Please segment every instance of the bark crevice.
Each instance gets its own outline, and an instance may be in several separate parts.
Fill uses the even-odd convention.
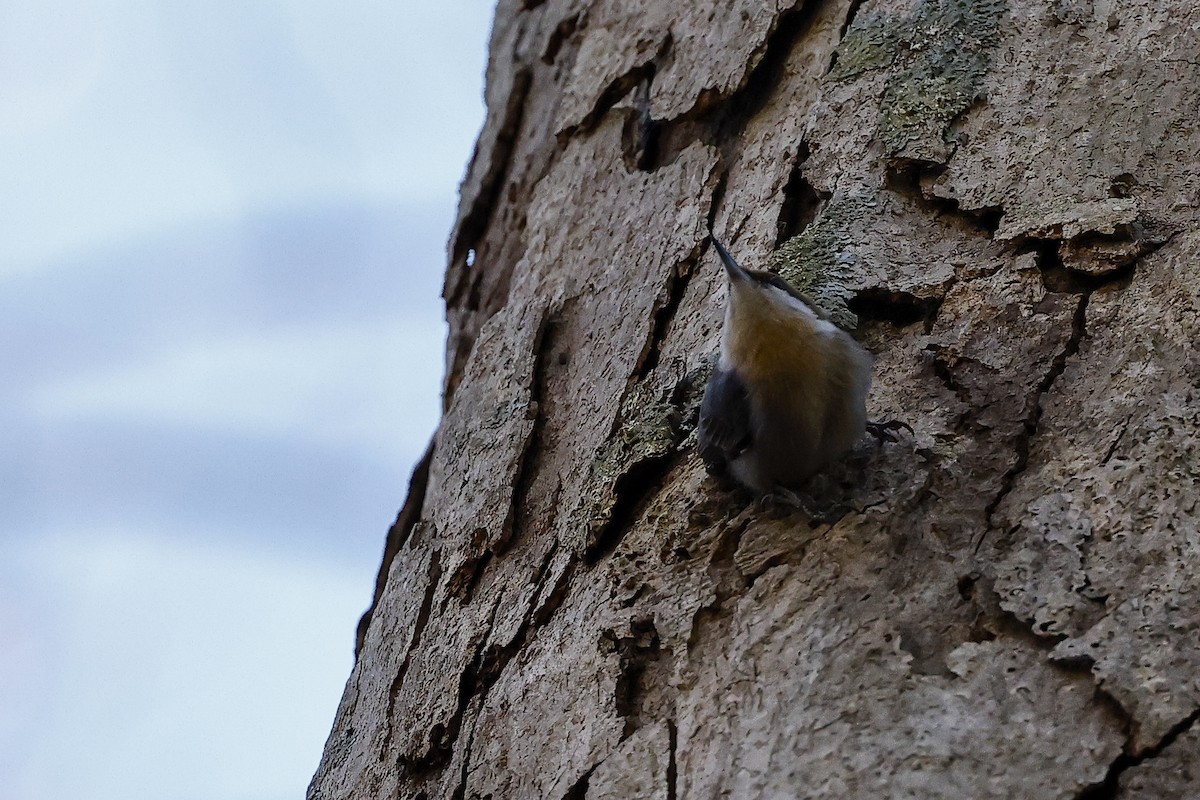
[[[702,242],[673,269],[669,271],[665,286],[661,289],[651,312],[651,324],[646,346],[635,363],[633,380],[640,381],[645,379],[657,368],[662,348],[666,341],[676,314],[698,265],[707,249],[707,242]]]
[[[502,121],[496,135],[495,149],[475,200],[464,215],[455,233],[451,247],[451,263],[466,266],[467,252],[474,250],[488,227],[502,191],[507,182],[517,141],[525,116],[525,112],[533,82],[533,71],[527,68],[515,72],[502,115]],[[445,297],[446,305],[456,305],[460,298],[461,285],[446,288]],[[474,265],[459,274],[469,280]]]
[[[1063,347],[1054,357],[1049,368],[1036,387],[1030,402],[1030,413],[1026,418],[1013,446],[1016,456],[1015,461],[1002,477],[1000,488],[985,508],[986,529],[975,546],[976,553],[994,526],[994,515],[1006,496],[1011,492],[1017,480],[1027,467],[1033,439],[1037,434],[1044,410],[1042,400],[1065,370],[1069,359],[1076,355],[1086,334],[1086,313],[1089,295],[1085,294],[1078,297],[1073,315],[1070,334]]]
[[[1143,764],[1159,756],[1182,735],[1192,729],[1200,717],[1200,707],[1171,728],[1156,744],[1139,754],[1135,755],[1129,752],[1130,746],[1110,764],[1102,781],[1087,787],[1075,796],[1074,800],[1120,800],[1121,794],[1120,780],[1123,774],[1132,768]]]
[[[557,136],[560,146],[579,135],[585,135],[594,130],[601,119],[636,87],[643,84],[648,87],[658,68],[658,64],[669,55],[673,44],[672,35],[668,32],[659,42],[656,52],[647,60],[634,66],[621,75],[613,79],[597,96],[590,111],[576,124],[562,129]]]
[[[645,169],[651,172],[674,162],[682,152],[698,142],[719,148],[726,164],[736,163],[736,152],[740,147],[740,135],[755,116],[766,106],[777,87],[793,48],[806,36],[817,13],[821,1],[802,3],[779,12],[761,50],[761,56],[734,90],[723,96],[713,90],[706,90],[691,109],[674,118],[653,120],[651,157],[641,159]]]
[[[434,598],[438,589],[442,571],[440,560],[440,551],[434,550],[431,555],[426,577],[426,584],[422,601],[414,621],[413,632],[403,660],[399,666],[388,691],[388,700],[386,710],[386,731],[382,746],[379,751],[381,759],[389,749],[393,737],[395,721],[394,717],[396,700],[407,676],[413,655],[419,648],[423,634],[428,624],[432,610]]]
[[[385,591],[392,563],[397,554],[404,548],[413,529],[422,515],[429,478],[429,471],[434,452],[436,437],[430,442],[411,474],[406,499],[395,521],[386,534],[385,546],[370,605],[360,618],[357,626],[354,652],[356,661],[360,655],[375,611]]]

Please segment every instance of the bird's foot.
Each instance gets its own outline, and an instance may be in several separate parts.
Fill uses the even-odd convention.
[[[913,428],[908,424],[898,420],[889,420],[880,422],[866,422],[866,428],[867,432],[876,438],[880,443],[887,442],[895,443],[900,441],[894,432],[902,429],[907,430],[910,435],[915,435]]]
[[[803,513],[807,516],[811,515],[803,499],[794,491],[782,486],[776,486],[770,493],[760,496],[757,502],[757,507],[760,512],[774,511],[788,514],[798,511]]]
[[[782,486],[777,486],[771,493],[760,497],[757,502],[757,509],[761,512],[777,517],[785,517],[798,513],[808,519],[809,526],[813,528],[823,525],[834,525],[848,513],[854,510],[851,506],[844,503],[835,503],[822,508],[813,508],[805,499],[795,492]]]

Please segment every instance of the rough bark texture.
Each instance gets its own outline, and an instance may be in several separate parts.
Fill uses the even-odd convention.
[[[376,602],[309,798],[1059,798],[1135,800],[1200,796],[1200,507],[1200,9],[1190,0],[710,0],[500,0],[492,36],[487,119],[464,187],[445,288],[449,320],[445,417],[389,543]],[[725,288],[706,238],[711,229],[750,267],[771,264],[828,302],[877,356],[871,415],[911,422],[916,436],[880,448],[867,443],[806,491],[822,522],[764,511],[711,483],[691,449],[698,392],[717,344]]]

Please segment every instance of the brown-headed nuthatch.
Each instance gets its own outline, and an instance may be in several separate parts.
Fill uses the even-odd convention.
[[[898,422],[868,423],[865,402],[871,383],[872,357],[859,343],[829,320],[813,302],[774,273],[743,269],[715,237],[711,239],[726,270],[729,288],[719,362],[706,387],[701,406],[698,430],[699,451],[710,473],[730,477],[762,496],[797,488],[828,463],[847,452],[867,429],[880,438],[891,438],[886,431],[908,426]]]

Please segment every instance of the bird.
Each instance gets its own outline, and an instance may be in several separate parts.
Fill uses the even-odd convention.
[[[697,433],[698,451],[710,474],[734,480],[761,497],[795,497],[794,491],[834,460],[846,453],[868,431],[882,440],[897,441],[890,431],[911,427],[895,420],[881,423],[868,422],[865,401],[871,385],[873,358],[855,339],[832,322],[812,300],[772,272],[742,268],[716,237],[710,238],[727,274],[728,290],[719,359],[707,383],[700,407]]]

